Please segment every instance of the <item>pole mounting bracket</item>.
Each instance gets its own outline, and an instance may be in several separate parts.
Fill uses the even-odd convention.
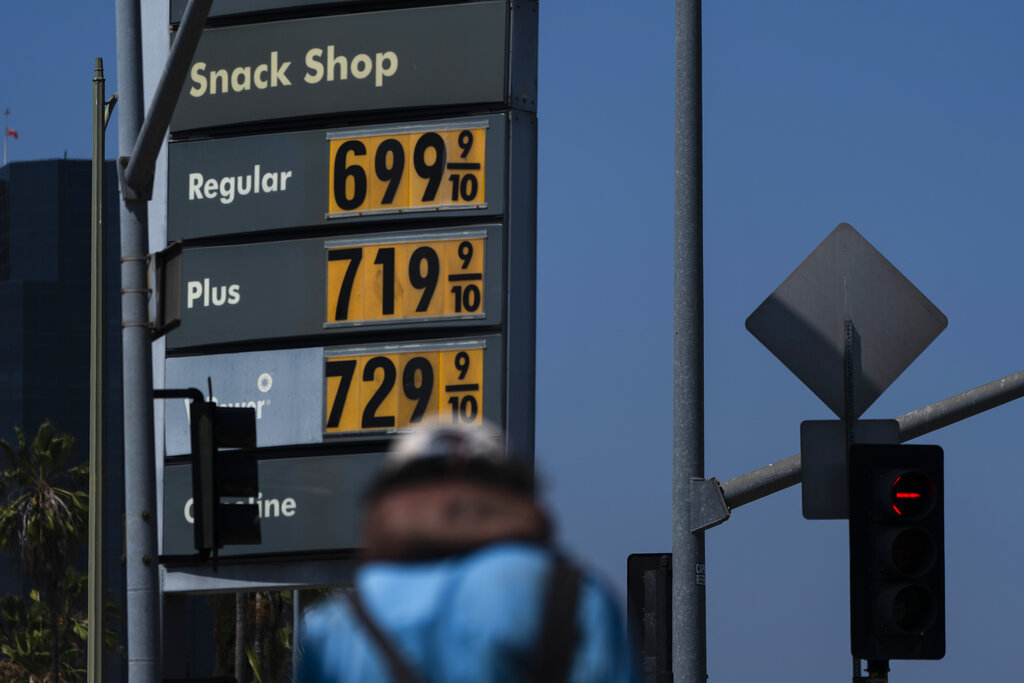
[[[704,479],[695,477],[690,479],[690,511],[691,533],[701,532],[725,522],[730,516],[730,511],[717,478]]]

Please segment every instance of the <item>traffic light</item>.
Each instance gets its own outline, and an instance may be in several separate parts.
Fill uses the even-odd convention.
[[[225,545],[246,544],[257,544],[261,542],[258,505],[243,501],[226,503],[221,501],[222,497],[255,498],[259,495],[256,459],[247,455],[219,451],[220,448],[256,448],[256,417],[254,408],[240,408],[218,407],[214,402],[193,400],[190,406],[190,418],[192,449],[192,471],[194,538],[196,550],[205,556]]]
[[[631,642],[640,656],[644,683],[672,683],[672,633],[671,606],[672,554],[630,554],[627,559],[627,625]]]
[[[855,444],[849,452],[849,509],[851,648],[854,657],[870,660],[912,659],[941,659],[945,653],[944,582],[943,453],[939,446]]]

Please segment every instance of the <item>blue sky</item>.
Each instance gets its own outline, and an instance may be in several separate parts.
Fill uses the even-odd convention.
[[[1024,7],[1008,0],[979,3],[724,0],[705,4],[703,36],[706,473],[724,480],[799,452],[799,422],[832,417],[828,409],[744,329],[744,320],[839,222],[849,222],[947,315],[950,326],[865,414],[868,419],[893,417],[1021,369],[1024,325],[1018,281],[1024,210],[1024,92],[1022,86]],[[542,3],[540,15],[537,458],[566,545],[621,587],[628,553],[666,551],[671,548],[672,229],[674,3],[561,0]],[[707,533],[709,674],[712,680],[845,680],[850,676],[846,523],[802,519],[799,486],[735,510],[731,520]],[[939,662],[895,662],[893,681],[1012,680],[1019,676],[1015,652],[1024,597],[1017,577],[1024,546],[1017,522],[1024,510],[1011,485],[1024,477],[1019,441],[1020,405],[1010,404],[917,440],[942,445],[946,455],[947,658]],[[89,110],[93,58],[105,57],[109,92],[115,91],[113,2],[12,4],[0,26],[0,107],[11,108],[9,160],[90,155]],[[112,129],[107,155],[116,154]]]

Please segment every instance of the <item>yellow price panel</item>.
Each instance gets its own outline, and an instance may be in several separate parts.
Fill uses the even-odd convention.
[[[328,350],[325,355],[325,435],[355,434],[410,427],[430,418],[448,424],[478,425],[482,420],[484,393],[484,344],[454,344],[447,348],[369,351],[360,353]]]
[[[485,205],[486,141],[487,125],[467,127],[442,127],[363,134],[348,136],[333,135],[328,138],[329,160],[328,218],[336,218],[374,213],[445,208],[477,208]]]
[[[325,326],[414,319],[485,318],[484,288],[486,231],[477,230],[428,236],[418,235],[389,240],[339,240],[326,243],[326,297]]]

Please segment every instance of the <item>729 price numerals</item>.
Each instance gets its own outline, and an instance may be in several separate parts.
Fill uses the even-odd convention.
[[[373,134],[329,139],[330,158],[328,216],[335,217],[373,212],[450,207],[476,207],[484,204],[484,187],[486,144],[486,127],[433,130],[394,134]]]
[[[479,317],[484,315],[483,288],[484,284],[485,238],[483,231],[427,240],[417,238],[374,244],[364,244],[354,241],[341,241],[327,244],[326,308],[325,319],[327,324],[414,318]]]
[[[450,424],[480,424],[482,420],[484,348],[480,347],[389,353],[327,356],[325,362],[326,397],[324,434],[356,433],[414,426],[429,417]]]

